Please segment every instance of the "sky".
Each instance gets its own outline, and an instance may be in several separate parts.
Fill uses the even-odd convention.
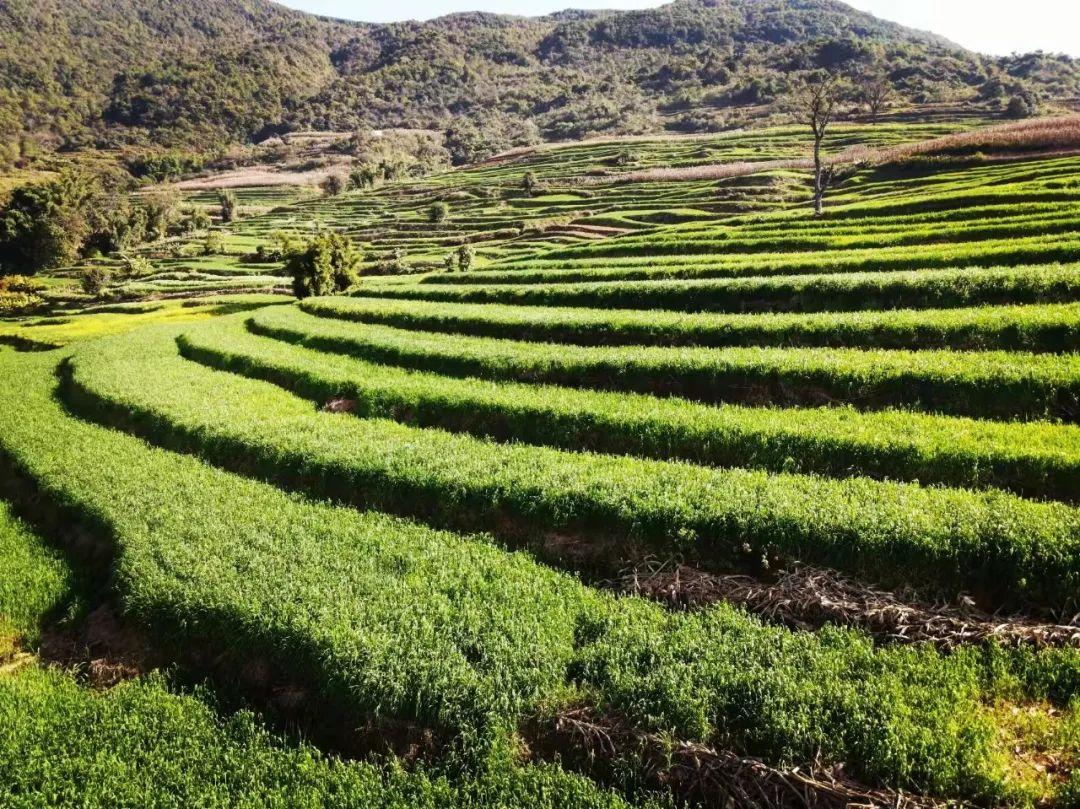
[[[883,18],[942,35],[968,48],[990,54],[1006,54],[1040,49],[1080,57],[1080,0],[919,0],[848,0],[849,4]],[[373,22],[431,18],[457,11],[478,10],[512,14],[537,15],[567,8],[646,8],[663,4],[658,0],[399,0],[377,3],[366,0],[283,0],[285,5],[328,16]]]

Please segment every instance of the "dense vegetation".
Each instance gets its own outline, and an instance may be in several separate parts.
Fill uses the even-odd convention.
[[[324,20],[263,2],[230,0],[137,3],[132,0],[12,0],[0,8],[0,166],[32,157],[38,144],[89,145],[134,141],[214,150],[224,143],[306,128],[347,131],[365,128],[406,127],[448,130],[447,143],[458,160],[539,138],[569,139],[599,132],[704,131],[727,127],[783,98],[803,71],[852,63],[864,80],[863,100],[881,76],[893,100],[911,103],[974,101],[1013,115],[1028,115],[1044,100],[1080,95],[1080,71],[1071,59],[1045,54],[992,58],[969,53],[941,39],[880,21],[832,0],[796,3],[749,0],[681,0],[654,11],[563,13],[535,20],[466,13],[424,23],[365,25]]]
[[[0,802],[72,805],[151,805],[173,795],[197,805],[516,806],[666,806],[722,803],[722,787],[828,789],[833,776],[864,804],[935,806],[952,797],[986,807],[1074,807],[1080,797],[1080,656],[1073,617],[1080,608],[1079,158],[1049,151],[1066,120],[987,132],[956,123],[836,125],[826,154],[862,149],[885,156],[844,167],[819,218],[810,211],[805,132],[784,127],[690,139],[635,139],[541,148],[501,160],[425,175],[374,162],[321,193],[277,186],[127,195],[103,185],[84,204],[65,208],[63,179],[14,196],[8,212],[86,213],[76,265],[4,281],[3,299],[36,312],[0,320],[0,342],[0,360],[0,568]],[[97,200],[139,232],[122,250],[107,245]],[[108,615],[136,652],[91,634]],[[799,574],[847,587],[845,596],[789,584]],[[127,682],[86,689],[113,660]],[[718,178],[718,167],[758,163]]]

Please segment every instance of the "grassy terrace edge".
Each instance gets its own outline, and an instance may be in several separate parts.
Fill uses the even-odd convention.
[[[373,364],[340,354],[329,354],[249,333],[235,318],[183,332],[177,340],[181,355],[211,367],[271,382],[321,405],[342,399],[356,416],[394,419],[404,423],[570,450],[586,450],[719,466],[737,466],[848,477],[854,475],[981,488],[998,487],[1031,497],[1074,501],[1080,498],[1080,427],[1036,422],[1001,423],[896,411],[860,413],[850,408],[828,407],[805,409],[751,408],[735,405],[710,406],[671,398],[458,378]]]
[[[700,614],[670,614],[636,599],[612,599],[486,542],[435,532],[402,521],[314,504],[142,443],[128,436],[69,418],[51,399],[57,355],[21,357],[0,351],[0,366],[19,389],[0,391],[3,454],[38,482],[45,497],[88,514],[109,529],[118,552],[114,587],[130,618],[180,640],[228,637],[240,652],[317,673],[319,687],[337,694],[350,717],[370,712],[457,727],[462,745],[477,745],[522,712],[577,696],[649,728],[665,729],[685,738],[716,739],[783,760],[804,760],[818,752],[847,761],[850,772],[927,791],[996,800],[1010,793],[991,748],[992,729],[978,702],[1001,688],[1046,694],[1058,675],[1076,668],[1068,658],[1030,654],[987,669],[982,653],[971,650],[948,656],[912,648],[877,650],[856,633],[833,630],[812,634],[769,628],[721,606]]]
[[[142,340],[106,341],[76,352],[70,365],[70,392],[82,411],[135,430],[152,440],[317,496],[419,517],[456,528],[495,530],[542,542],[553,533],[582,539],[581,551],[628,554],[640,542],[663,555],[690,553],[715,565],[740,567],[773,554],[832,566],[891,586],[914,579],[950,594],[969,589],[995,605],[1024,601],[1068,611],[1080,592],[1080,511],[1065,505],[1036,503],[1002,493],[928,488],[856,478],[841,480],[733,469],[710,469],[684,464],[492,443],[469,436],[411,427],[380,419],[361,419],[316,412],[311,404],[273,385],[208,369],[181,359],[171,339],[144,335]]]
[[[852,404],[862,410],[905,406],[944,414],[1006,419],[1080,419],[1080,356],[993,352],[959,353],[944,351],[916,352],[844,349],[733,348],[722,351],[701,348],[663,347],[584,347],[420,332],[314,316],[292,307],[277,307],[254,313],[247,326],[256,333],[326,351],[345,353],[371,361],[458,376],[546,383],[571,387],[677,396],[703,402],[770,403],[784,405]]]
[[[747,314],[731,315],[678,313],[659,310],[592,310],[488,304],[459,304],[356,297],[306,298],[298,307],[310,314],[413,330],[589,346],[703,346],[844,347],[906,349],[1002,350],[1058,353],[1080,349],[1080,303],[931,310],[895,310],[867,313],[775,314]]]
[[[374,279],[362,282],[357,296],[467,303],[487,303],[620,309],[662,309],[687,312],[799,312],[856,311],[913,308],[952,308],[1033,303],[1070,303],[1080,298],[1080,264],[1008,268],[983,268],[817,275],[731,279],[618,282],[535,285],[501,284],[467,286],[440,283],[442,276],[431,276],[431,284],[386,284]]]
[[[346,762],[326,756],[307,744],[290,743],[266,730],[252,713],[243,710],[224,719],[213,710],[210,696],[202,692],[191,695],[172,693],[163,677],[152,676],[124,683],[103,694],[81,687],[67,673],[30,666],[0,679],[0,799],[7,806],[75,806],[91,809],[167,804],[204,807],[265,806],[333,806],[348,809],[448,809],[481,801],[495,806],[558,809],[569,805],[598,809],[630,809],[624,800],[584,779],[550,766],[504,767],[459,784],[420,769],[389,762]]]

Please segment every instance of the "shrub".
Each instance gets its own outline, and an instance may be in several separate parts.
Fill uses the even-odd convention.
[[[351,171],[348,178],[348,188],[351,190],[357,190],[370,188],[374,188],[378,178],[378,173],[376,168],[369,164],[365,164]]]
[[[457,251],[458,268],[460,272],[467,272],[471,269],[475,256],[475,252],[471,245],[466,243],[461,245]]]
[[[30,274],[45,269],[72,264],[91,234],[89,215],[100,195],[100,188],[96,180],[86,175],[71,173],[49,182],[32,184],[15,190],[6,206],[0,212],[0,266]]]
[[[235,193],[230,189],[221,189],[218,193],[218,197],[220,206],[221,220],[226,223],[231,222],[236,218],[237,212],[237,199]]]
[[[220,254],[224,253],[226,246],[224,238],[220,232],[216,231],[212,231],[206,235],[203,245],[203,254],[207,256]]]
[[[1030,118],[1036,115],[1038,111],[1038,100],[1032,93],[1021,93],[1011,97],[1007,105],[1005,113],[1007,117],[1014,119],[1023,119]]]
[[[181,228],[184,233],[191,233],[206,230],[211,226],[212,222],[210,216],[202,206],[195,206],[188,210],[186,214],[181,221]]]
[[[125,254],[121,256],[122,267],[118,276],[125,278],[129,278],[148,275],[153,273],[153,266],[145,257]]]
[[[335,173],[331,173],[320,183],[320,187],[326,197],[333,197],[342,194],[346,189],[346,180],[340,175]]]
[[[331,231],[325,231],[316,234],[303,250],[292,254],[287,261],[285,268],[288,274],[292,276],[294,293],[299,299],[315,295],[325,295],[343,291],[360,280],[358,268],[363,256],[346,235]]]
[[[428,210],[428,219],[431,223],[436,224],[444,222],[447,218],[449,214],[449,207],[446,202],[440,201],[432,204]]]
[[[383,264],[383,271],[388,274],[405,274],[409,272],[409,266],[407,262],[406,254],[403,248],[398,247],[388,254]]]
[[[175,216],[178,199],[175,194],[167,191],[160,191],[144,198],[143,205],[146,215],[146,222],[145,233],[148,240],[155,241],[166,237]]]
[[[104,292],[111,279],[110,274],[106,268],[96,265],[87,268],[83,271],[80,279],[81,287],[86,294],[96,297],[101,296]]]
[[[0,316],[23,314],[37,308],[44,302],[39,293],[43,290],[44,286],[23,275],[12,275],[8,276],[0,276]]]

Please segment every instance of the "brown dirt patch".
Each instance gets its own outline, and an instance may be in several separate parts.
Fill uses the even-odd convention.
[[[640,764],[647,784],[671,790],[679,801],[706,807],[756,807],[772,809],[870,809],[877,807],[896,809],[937,809],[954,804],[941,800],[870,787],[847,777],[841,765],[829,765],[818,760],[807,766],[784,770],[770,766],[761,760],[688,742],[680,742],[640,732],[629,723],[616,717],[600,717],[588,708],[565,709],[552,719],[528,724],[522,731],[529,755],[547,760],[560,760],[602,779],[612,776],[612,767],[620,757],[628,756]]]
[[[903,643],[926,642],[945,649],[992,640],[1011,647],[1080,647],[1080,626],[1042,623],[1017,616],[994,616],[978,610],[969,599],[962,598],[955,604],[930,604],[862,584],[832,571],[803,566],[781,574],[774,582],[765,582],[752,576],[711,574],[683,564],[654,562],[636,567],[616,584],[619,589],[651,598],[676,609],[694,609],[721,601],[742,607],[769,620],[798,629],[814,630],[829,622],[857,627],[886,642]]]

